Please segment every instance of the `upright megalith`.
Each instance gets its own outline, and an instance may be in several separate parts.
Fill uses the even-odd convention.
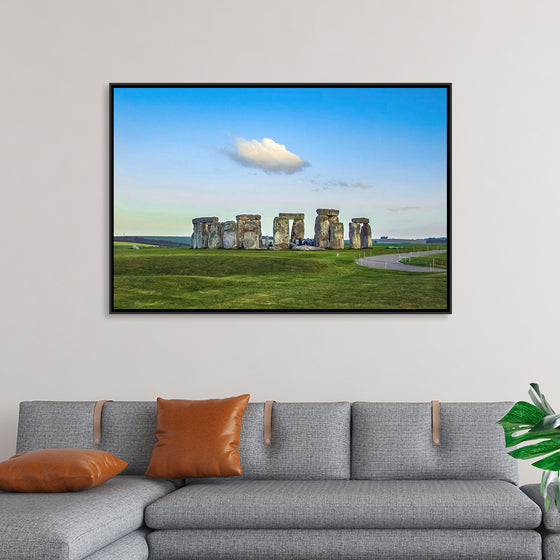
[[[344,224],[339,222],[331,222],[330,229],[330,235],[329,244],[331,249],[344,249]]]
[[[304,217],[304,213],[279,213],[278,217],[274,217],[273,226],[274,246],[278,249],[287,249],[290,247],[290,243],[295,244],[299,240],[304,238],[305,234]],[[292,228],[290,234],[290,220],[293,220]]]
[[[222,236],[222,247],[225,249],[238,249],[237,228],[237,222],[232,220],[226,221],[221,224],[223,233]]]
[[[360,232],[361,224],[353,222],[349,222],[349,249],[358,249],[361,247]]]
[[[369,225],[370,219],[361,217],[363,218],[353,218],[350,224],[350,248],[357,249],[372,248],[372,235],[371,226]]]
[[[237,222],[237,232],[239,248],[248,249],[259,249],[261,245],[262,234],[261,219],[261,215],[251,214],[242,214],[236,216]]]
[[[303,218],[301,219],[296,219],[293,221],[290,239],[291,243],[296,243],[300,240],[305,239],[305,227]]]
[[[284,217],[280,216],[274,218],[273,223],[273,230],[274,244],[275,248],[280,249],[288,249],[289,247],[290,240],[289,223],[289,219]]]
[[[223,237],[223,227],[221,223],[217,221],[208,224],[208,248],[212,249],[223,248],[223,243],[222,239]]]
[[[317,209],[317,216],[315,222],[315,246],[322,248],[331,248],[331,230],[334,224],[338,224],[339,222],[338,218],[339,210],[331,209]],[[335,228],[339,231],[340,231],[340,228]]]
[[[192,220],[193,226],[193,233],[191,237],[191,246],[193,249],[208,248],[210,224],[219,223],[219,219],[216,217],[200,217]]]
[[[360,235],[361,239],[361,249],[368,248],[372,248],[372,231],[369,223],[363,223],[361,229]]]

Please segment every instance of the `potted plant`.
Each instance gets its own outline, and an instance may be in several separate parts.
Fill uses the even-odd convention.
[[[560,414],[556,414],[540,390],[538,384],[530,383],[529,395],[534,404],[523,401],[516,402],[509,412],[498,422],[504,429],[506,448],[514,448],[507,453],[517,459],[534,459],[538,457],[543,457],[532,465],[543,470],[540,489],[545,501],[545,508],[547,512],[552,501],[547,488],[552,485],[553,502],[557,510],[560,511]]]

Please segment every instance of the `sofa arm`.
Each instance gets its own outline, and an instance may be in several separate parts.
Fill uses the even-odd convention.
[[[560,560],[560,512],[557,511],[552,503],[547,513],[544,507],[544,499],[541,493],[539,484],[532,484],[521,487],[521,490],[541,507],[543,518],[541,529],[543,542],[543,556],[544,560]]]
[[[553,504],[550,505],[548,512],[545,511],[544,504],[544,499],[540,491],[540,484],[530,484],[521,487],[521,490],[531,498],[535,502],[539,505],[542,511],[543,519],[543,526],[546,531],[552,533],[560,533],[560,514]],[[551,488],[549,486],[549,492],[551,492]]]

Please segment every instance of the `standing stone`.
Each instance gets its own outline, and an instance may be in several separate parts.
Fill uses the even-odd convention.
[[[209,230],[209,225],[219,221],[217,217],[200,217],[192,220],[193,226],[193,234],[191,237],[191,246],[193,249],[208,248]]]
[[[304,239],[305,235],[305,227],[303,219],[295,219],[293,222],[290,239],[291,243],[296,243],[300,239]]]
[[[315,246],[322,248],[328,248],[329,244],[330,230],[330,221],[328,215],[317,215],[315,222]]]
[[[274,246],[278,249],[288,249],[290,240],[289,235],[289,219],[279,216],[274,218],[273,225]]]
[[[223,231],[221,223],[216,221],[208,224],[208,248],[213,249],[222,248],[223,244],[222,243]]]
[[[225,249],[238,249],[237,232],[237,223],[232,220],[230,221],[226,221],[222,223],[222,232],[223,230],[222,239],[222,247]]]
[[[360,235],[361,241],[361,248],[363,249],[372,247],[372,232],[369,223],[363,223],[361,229]]]
[[[239,247],[245,249],[260,249],[262,237],[261,215],[243,214],[236,216],[237,221],[238,239]]]
[[[360,231],[361,226],[360,223],[356,223],[353,221],[349,223],[349,249],[357,249],[361,248]]]
[[[341,223],[337,222],[331,222],[330,229],[330,237],[329,244],[331,249],[344,249],[344,227],[343,223]]]
[[[330,238],[331,224],[338,223],[338,218],[339,210],[333,209],[317,209],[317,215],[315,223],[315,246],[322,248],[330,248]]]

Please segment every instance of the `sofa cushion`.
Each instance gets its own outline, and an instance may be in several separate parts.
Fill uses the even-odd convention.
[[[541,519],[540,508],[515,486],[503,481],[450,481],[278,481],[216,480],[203,483],[193,482],[153,503],[146,509],[146,524],[153,529],[399,529],[531,529],[539,526]]]
[[[137,529],[143,526],[144,509],[150,503],[178,487],[174,482],[142,477],[119,475],[99,487],[75,493],[51,494],[33,493],[25,494],[0,492],[0,557],[12,560],[26,560],[38,558],[42,560],[79,560]]]
[[[560,557],[560,534],[553,534],[547,533],[543,535],[543,560],[558,560]]]
[[[264,403],[249,403],[242,420],[239,454],[244,479],[350,479],[350,435],[351,405],[347,402],[329,403],[275,403],[272,412],[272,446],[263,445]],[[93,448],[93,413],[95,402],[26,401],[21,403],[18,429],[17,452],[35,449],[69,447]],[[101,444],[99,448],[117,456],[129,464],[122,474],[143,475],[147,468],[156,438],[156,402],[117,402],[106,402],[103,408]]]
[[[350,435],[351,405],[347,402],[336,402],[332,403],[274,403],[272,410],[271,446],[263,444],[264,403],[249,403],[243,419],[239,449],[241,465],[243,472],[242,477],[246,479],[266,479],[275,480],[290,479],[303,480],[346,479],[350,478]]]
[[[560,534],[560,513],[556,508],[554,504],[554,500],[552,486],[549,484],[548,491],[549,495],[551,498],[551,503],[548,511],[545,510],[544,499],[540,491],[540,484],[530,484],[522,487],[521,490],[526,494],[537,504],[538,504],[542,512],[543,518],[543,525],[547,532]]]
[[[154,531],[148,537],[150,552],[150,560],[183,560],[187,559],[208,560],[352,560],[541,560],[541,537],[534,531],[468,530],[327,530],[321,531],[305,529],[285,530],[224,530],[184,530]],[[546,560],[557,560],[558,556],[549,556]]]
[[[149,554],[148,544],[146,538],[150,531],[144,528],[132,532],[107,546],[88,556],[83,560],[148,560]]]
[[[352,404],[352,479],[499,479],[516,483],[518,478],[518,462],[505,452],[503,429],[495,423],[513,406],[509,402],[486,403],[440,403],[440,446],[432,445],[431,403],[375,403],[357,402]]]

